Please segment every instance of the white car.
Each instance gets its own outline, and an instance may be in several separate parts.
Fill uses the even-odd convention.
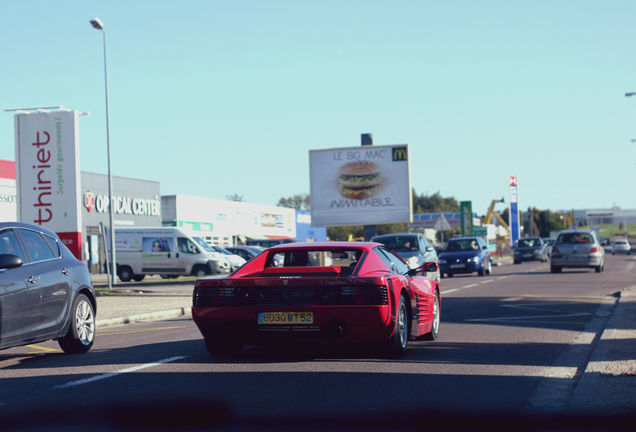
[[[215,245],[210,245],[210,247],[220,254],[223,254],[224,257],[230,265],[232,271],[233,271],[245,264],[246,260],[240,256],[233,253],[222,247]]]
[[[631,252],[631,246],[628,240],[626,239],[618,239],[616,240],[615,240],[612,246],[612,255],[615,255],[617,253],[624,253],[630,256]]]

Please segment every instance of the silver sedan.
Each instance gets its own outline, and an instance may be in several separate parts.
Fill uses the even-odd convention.
[[[604,257],[605,253],[604,248],[600,245],[595,232],[587,230],[568,230],[559,232],[552,250],[551,259],[551,273],[559,273],[564,268],[594,268],[597,273],[603,272],[604,266]]]

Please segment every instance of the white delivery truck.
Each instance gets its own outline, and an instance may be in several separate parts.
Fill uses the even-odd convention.
[[[213,250],[203,239],[192,232],[178,228],[165,227],[161,228],[115,228],[116,268],[119,279],[123,282],[133,280],[140,281],[147,275],[158,274],[165,278],[175,278],[181,275],[191,275],[200,276],[214,274],[226,274],[230,272],[230,266],[223,255]]]

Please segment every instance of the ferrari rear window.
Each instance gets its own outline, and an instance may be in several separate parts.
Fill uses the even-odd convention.
[[[280,252],[270,256],[268,262],[268,267],[355,267],[361,255],[361,251],[353,250],[336,249],[332,250],[293,250]]]

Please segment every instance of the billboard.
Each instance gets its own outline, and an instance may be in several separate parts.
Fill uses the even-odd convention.
[[[16,181],[18,201],[17,205],[18,221],[39,225],[57,233],[61,239],[77,258],[81,260],[82,232],[79,155],[79,111],[60,111],[17,114],[15,116]]]
[[[410,149],[408,144],[403,145],[369,146],[320,150],[311,150],[309,154],[310,164],[311,214],[312,226],[331,226],[364,225],[412,221],[412,203],[410,169]]]
[[[518,177],[514,176],[509,177],[510,199],[510,205],[509,214],[510,218],[509,222],[510,232],[511,233],[510,242],[511,247],[515,246],[519,237],[519,220],[518,197],[518,193],[517,178]]]

